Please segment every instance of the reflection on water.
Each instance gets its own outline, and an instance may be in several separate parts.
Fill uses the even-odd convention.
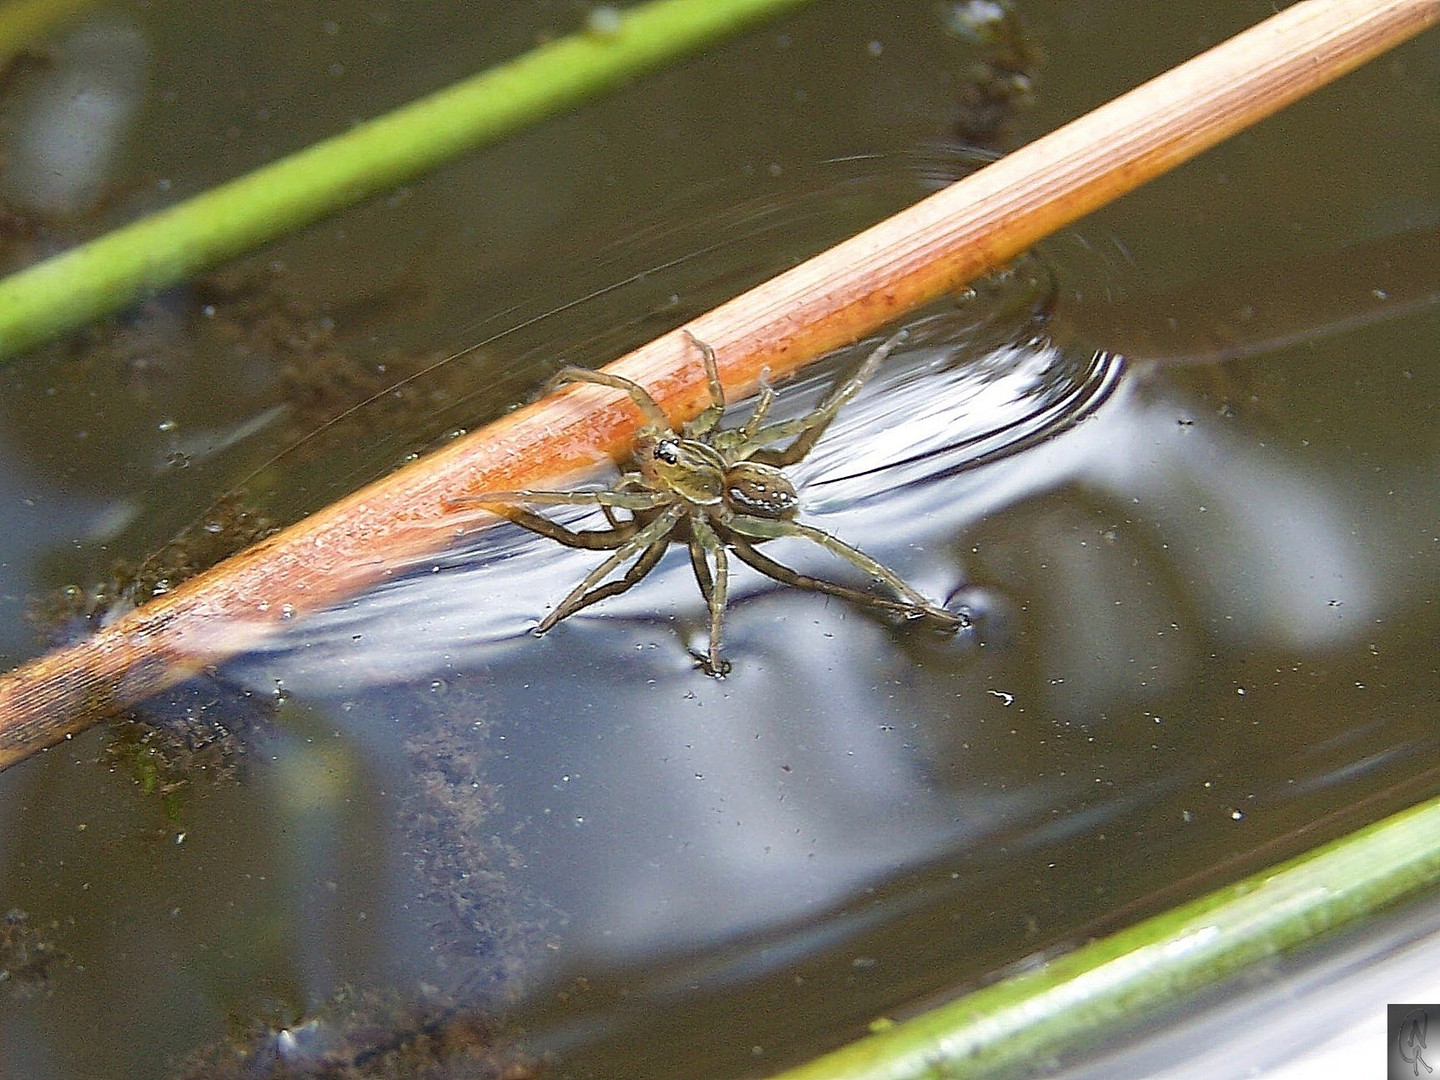
[[[5,171],[0,183],[7,197],[24,210],[63,218],[91,209],[114,179],[117,162],[138,109],[142,106],[150,62],[149,46],[138,28],[122,17],[108,16],[91,20],[55,44],[47,54],[43,73],[16,111],[22,120],[5,137]]]

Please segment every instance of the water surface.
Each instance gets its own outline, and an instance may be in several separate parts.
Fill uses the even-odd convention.
[[[795,474],[808,520],[885,560],[927,595],[971,612],[974,626],[951,639],[738,572],[725,637],[728,679],[700,674],[704,608],[678,549],[642,584],[535,639],[528,630],[596,560],[506,527],[316,619],[146,710],[217,750],[174,792],[145,771],[146,752],[98,730],[0,777],[0,901],[60,953],[43,983],[0,985],[0,1061],[14,1078],[177,1076],[187,1057],[351,1061],[469,1011],[508,1013],[517,1038],[558,1076],[757,1076],[854,1037],[868,1025],[1138,918],[1435,793],[1436,495],[1435,266],[1421,257],[1440,217],[1434,143],[1440,87],[1434,40],[1424,38],[1044,244],[1009,277],[914,317],[912,335]],[[972,167],[953,141],[958,89],[976,55],[932,5],[822,4],[278,245],[215,284],[167,295],[126,316],[123,336],[48,349],[5,369],[0,545],[5,660],[19,663],[44,647],[21,613],[36,595],[146,555],[235,486],[276,519],[292,518],[525,399],[563,362],[601,363]],[[144,65],[145,94],[113,159],[116,199],[50,228],[65,237],[192,192],[570,28],[576,13],[547,5],[356,5],[293,4],[205,24],[170,4],[115,6],[115,63]],[[1269,13],[1267,4],[1181,5],[1141,16],[1090,4],[1023,7],[1047,58],[1038,105],[1014,120],[1015,138],[1037,135]],[[369,384],[479,345],[272,463],[317,425],[291,368]],[[840,355],[782,394],[782,408],[802,410],[853,357]],[[844,573],[817,551],[786,543],[772,553],[809,571]],[[454,1055],[440,1075],[481,1074]],[[238,753],[238,780],[210,781]]]

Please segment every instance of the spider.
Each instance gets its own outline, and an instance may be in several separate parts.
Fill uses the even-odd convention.
[[[815,408],[800,418],[765,423],[777,393],[764,385],[752,413],[739,428],[717,427],[726,407],[714,350],[687,330],[683,331],[702,355],[711,403],[693,419],[676,428],[644,386],[622,376],[575,367],[562,368],[550,381],[546,389],[579,382],[596,384],[627,393],[646,419],[636,434],[632,468],[607,489],[562,491],[528,490],[490,492],[454,499],[456,505],[480,505],[527,529],[571,547],[612,551],[537,625],[533,633],[543,634],[567,617],[592,604],[630,589],[656,567],[672,542],[686,543],[697,583],[709,610],[709,646],[700,663],[707,674],[722,678],[730,668],[720,655],[723,617],[728,596],[729,552],[761,573],[787,585],[820,592],[913,619],[927,619],[949,632],[964,628],[967,619],[931,602],[886,566],[827,532],[795,520],[800,499],[781,469],[806,457],[838,412],[908,333],[902,330],[879,346]],[[757,549],[760,542],[785,537],[806,538],[889,588],[891,597],[806,575],[775,561]],[[598,505],[609,527],[574,531],[522,505]],[[634,562],[614,581],[605,580],[634,556]]]

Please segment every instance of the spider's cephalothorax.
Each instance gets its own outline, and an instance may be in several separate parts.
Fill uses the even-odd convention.
[[[781,470],[808,455],[833,418],[906,334],[903,330],[876,349],[815,408],[802,417],[766,424],[776,393],[765,385],[750,417],[738,428],[718,429],[725,404],[713,349],[684,331],[703,356],[711,404],[694,419],[675,428],[645,387],[621,376],[572,367],[560,370],[550,385],[587,381],[626,392],[645,416],[633,454],[635,467],[604,490],[495,492],[455,499],[455,505],[482,505],[531,530],[573,547],[612,551],[535,628],[540,635],[579,609],[629,589],[656,566],[673,540],[687,543],[694,572],[710,614],[709,648],[701,663],[708,674],[723,675],[729,667],[720,657],[721,627],[728,594],[728,553],[782,583],[832,595],[911,618],[925,618],[950,631],[964,627],[966,619],[930,602],[887,567],[828,533],[797,521],[798,494]],[[805,538],[857,567],[895,593],[893,598],[805,575],[772,560],[756,547],[759,542],[785,537]],[[606,529],[572,530],[521,505],[598,505],[609,523]],[[634,556],[634,562],[614,581],[605,580]],[[772,448],[788,438],[789,446]]]

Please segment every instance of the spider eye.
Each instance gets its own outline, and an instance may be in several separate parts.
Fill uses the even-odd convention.
[[[678,464],[680,457],[677,444],[672,440],[663,440],[654,445],[653,456],[658,460],[669,465],[674,465]]]

